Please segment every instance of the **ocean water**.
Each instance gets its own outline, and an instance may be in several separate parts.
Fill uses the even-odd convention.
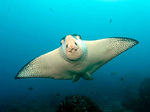
[[[78,94],[86,96],[90,98],[105,112],[147,112],[149,111],[150,90],[148,88],[150,87],[148,78],[150,78],[150,73],[149,69],[150,65],[149,53],[150,44],[149,46],[150,38],[150,0],[0,0],[0,112],[54,112],[60,103],[67,95],[76,95]],[[140,43],[126,51],[109,62],[92,74],[93,80],[89,81],[81,79],[73,84],[71,80],[59,80],[44,78],[37,78],[15,79],[15,77],[19,70],[27,63],[34,58],[57,48],[60,46],[60,39],[69,34],[80,34],[83,40],[94,40],[112,37],[126,37],[136,39]],[[147,89],[144,88],[146,85]],[[138,89],[143,88],[145,89]]]

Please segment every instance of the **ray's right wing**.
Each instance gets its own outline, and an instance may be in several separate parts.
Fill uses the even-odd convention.
[[[111,37],[113,38],[99,39],[101,40],[89,41],[83,41],[86,43],[88,50],[88,60],[92,69],[88,71],[91,73],[95,71],[100,67],[109,61],[123,52],[127,50],[137,44],[138,44],[138,41],[135,40],[130,38],[120,37]]]

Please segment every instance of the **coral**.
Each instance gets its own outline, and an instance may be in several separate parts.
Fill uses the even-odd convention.
[[[85,96],[75,95],[71,95],[73,96],[67,96],[64,100],[64,101],[60,103],[59,107],[57,108],[56,112],[102,112],[102,110],[92,101],[91,100],[91,99]]]

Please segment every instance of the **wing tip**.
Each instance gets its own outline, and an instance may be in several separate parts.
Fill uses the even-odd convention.
[[[134,42],[134,45],[138,44],[140,42],[135,39],[126,37],[109,37],[111,38],[115,38],[123,40],[126,40]]]
[[[15,76],[15,79],[21,79],[21,77],[19,77]]]
[[[19,75],[18,73],[15,77],[15,79],[21,79],[25,77],[19,77]]]
[[[135,45],[139,43],[140,42],[136,40],[131,38],[126,38],[125,36],[125,38],[134,42],[135,44]]]
[[[20,74],[17,74],[14,79],[19,79],[32,78],[39,78],[37,77],[26,77],[22,76],[22,77],[18,75]]]

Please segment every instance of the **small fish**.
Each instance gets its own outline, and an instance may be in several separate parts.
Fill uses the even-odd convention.
[[[56,96],[60,96],[60,92],[58,92],[57,94],[56,92]]]
[[[121,81],[124,81],[124,78],[121,78]]]
[[[53,9],[51,8],[49,8],[50,12],[52,12],[53,14]]]
[[[112,76],[116,75],[118,73],[116,72],[112,72],[111,75]]]
[[[95,94],[95,92],[93,91],[90,93]]]
[[[111,18],[109,22],[110,22],[111,24],[112,20]]]
[[[12,8],[9,7],[6,9],[10,10]]]
[[[33,90],[33,87],[32,86],[27,89],[29,90]]]
[[[35,103],[38,101],[33,99],[32,102]]]

